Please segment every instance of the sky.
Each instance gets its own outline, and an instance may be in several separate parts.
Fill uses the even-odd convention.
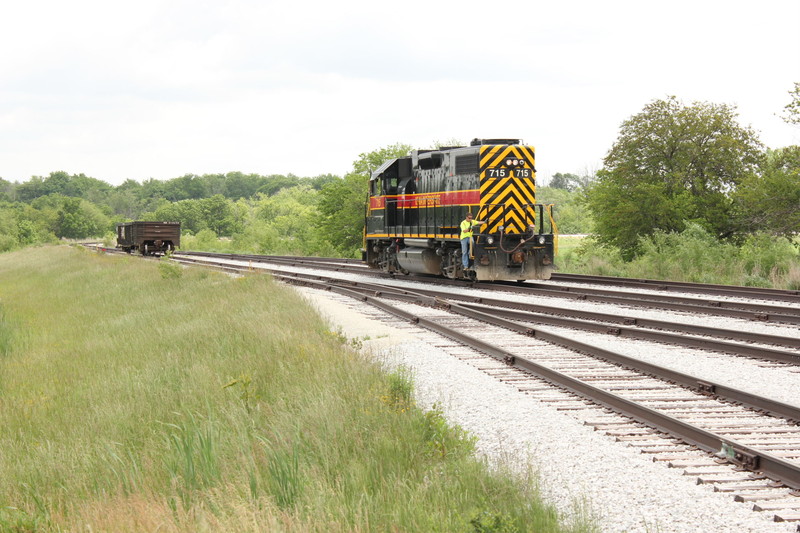
[[[324,1],[95,0],[28,0],[5,3],[0,21],[0,178],[21,182],[58,171],[90,176],[112,184],[235,171],[260,174],[345,175],[361,154],[400,142],[422,149],[453,140],[468,144],[472,138],[518,138],[536,148],[538,176],[545,180],[555,172],[589,175],[602,168],[602,160],[617,138],[621,124],[652,101],[673,95],[687,105],[696,101],[735,105],[742,125],[754,128],[765,145],[774,148],[800,143],[800,127],[787,124],[779,118],[800,75],[800,0],[589,1],[355,0]]]

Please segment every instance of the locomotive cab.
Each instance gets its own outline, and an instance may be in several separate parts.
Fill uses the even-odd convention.
[[[430,274],[478,280],[509,280],[548,279],[553,271],[557,233],[552,207],[535,203],[535,160],[533,147],[520,144],[516,139],[476,139],[467,147],[451,147],[434,150],[414,150],[409,156],[384,162],[371,176],[362,256],[369,266],[389,272]],[[468,271],[463,270],[460,237],[460,223],[468,212],[486,224],[475,228]]]

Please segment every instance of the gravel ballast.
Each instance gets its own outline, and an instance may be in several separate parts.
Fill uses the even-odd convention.
[[[714,492],[710,485],[696,485],[696,477],[683,475],[683,470],[652,461],[650,457],[585,425],[581,421],[494,378],[448,352],[442,337],[398,320],[360,302],[326,292],[304,288],[299,290],[331,324],[331,328],[356,341],[390,368],[401,366],[409,369],[413,376],[417,403],[425,409],[438,404],[451,424],[458,424],[478,438],[478,450],[491,463],[512,466],[524,477],[530,469],[534,471],[545,499],[555,505],[568,521],[577,516],[590,516],[603,532],[797,532],[797,524],[772,522],[773,513],[752,511],[752,504],[735,502],[730,494]],[[766,370],[740,357],[718,380],[734,385],[747,383],[750,391],[797,404],[789,392],[800,390],[800,374],[784,371],[776,384],[775,371],[768,377]],[[669,366],[691,374],[702,373],[702,365],[714,366],[719,376],[719,358],[710,353],[707,363],[697,362],[697,352],[644,343],[645,348],[628,348],[631,352],[663,366]],[[602,345],[603,337],[590,336],[585,341]],[[780,329],[797,334],[796,328],[763,328]],[[759,371],[764,373],[763,379],[753,379]],[[558,306],[572,306],[561,301]]]

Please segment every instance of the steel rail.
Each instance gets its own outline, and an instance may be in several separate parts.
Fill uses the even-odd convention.
[[[445,308],[455,313],[554,344],[631,369],[668,381],[694,391],[743,405],[752,409],[800,423],[800,407],[776,401],[683,373],[572,339],[553,333],[523,325],[476,308],[470,305],[464,305],[451,302],[446,299],[422,294],[416,294],[412,291],[395,291],[390,288],[379,288],[339,284],[335,279],[323,283],[333,287],[345,288],[353,293],[367,294],[435,307]]]
[[[800,324],[800,308],[719,300],[707,300],[669,295],[634,293],[597,289],[550,285],[539,283],[527,283],[521,286],[504,282],[495,282],[495,284],[513,292],[525,292],[529,287],[550,295],[559,294],[576,294],[575,298],[590,301],[599,301],[624,305],[638,306],[659,307],[672,310],[680,310],[705,314],[715,314],[755,320],[776,320],[787,321]]]
[[[501,307],[513,307],[525,310],[521,312],[498,309],[491,311],[497,316],[501,315],[509,319],[542,323],[554,326],[615,335],[621,337],[656,342],[660,342],[700,349],[728,353],[758,359],[790,364],[800,364],[800,354],[763,347],[757,347],[704,338],[691,337],[638,328],[614,327],[581,320],[551,316],[547,313],[543,313],[534,305],[453,294],[424,289],[418,289],[414,291],[372,283],[336,280],[323,275],[281,272],[275,269],[263,268],[274,276],[286,281],[297,278],[334,282],[352,287],[361,287],[376,294],[383,293],[398,298],[403,294],[412,294],[406,301],[421,302],[419,295],[463,301]],[[740,338],[752,342],[797,344],[797,339],[746,333],[732,330],[715,330],[711,328],[644,319],[622,318],[612,315],[563,309],[547,309],[555,314],[564,313],[603,321],[620,320],[628,324],[632,322],[643,326],[722,337],[729,335],[734,338]],[[467,302],[465,306],[472,309],[481,310]]]
[[[474,282],[419,275],[390,275],[395,279],[428,283],[439,285],[451,285],[488,290],[498,290],[533,295],[637,307],[651,307],[677,311],[758,321],[771,321],[800,325],[800,308],[789,308],[782,306],[714,300],[707,300],[669,295],[628,293],[619,291],[561,286],[550,284],[527,282],[523,284],[508,282]],[[192,255],[210,257],[224,257],[234,260],[258,262],[272,262],[308,268],[308,261],[293,258],[289,260],[275,259],[265,259],[265,256],[234,254],[220,254],[208,252],[178,252],[182,255]],[[343,265],[336,266],[324,266],[325,269],[338,272],[347,272],[381,278],[386,278],[387,274],[379,270]]]
[[[678,289],[684,292],[692,292],[698,294],[707,294],[735,296],[758,299],[772,299],[800,303],[800,290],[780,289],[677,281],[660,280],[641,278],[619,277],[563,273],[553,273],[550,280],[578,283],[586,283],[611,284],[653,290],[667,290]],[[252,258],[264,258],[274,261],[285,261],[308,262],[322,265],[336,263],[356,265],[366,268],[362,260],[348,258],[313,257],[303,256],[249,255],[244,256]]]
[[[471,347],[511,366],[524,370],[600,405],[621,413],[644,425],[674,436],[707,452],[714,454],[746,469],[759,472],[796,490],[800,489],[800,465],[780,458],[772,454],[702,429],[631,401],[516,355],[468,335],[460,333],[434,321],[397,308],[372,296],[366,295],[351,288],[332,285],[330,290],[366,302],[387,312]],[[666,371],[674,376],[670,381],[686,383],[687,388],[749,406],[755,403],[771,406],[762,410],[779,417],[779,412],[791,413],[794,420],[800,419],[800,408],[694,378],[690,376],[645,363],[641,366]],[[440,300],[449,310],[478,320],[513,329],[521,328],[521,333],[583,353],[587,353],[605,360],[630,358],[550,333],[525,328],[485,313]]]
[[[800,291],[787,289],[778,289],[729,285],[657,280],[590,275],[555,273],[551,276],[551,280],[577,283],[600,284],[609,284],[654,290],[665,291],[677,290],[684,292],[752,298],[800,303]]]
[[[657,378],[677,384],[693,391],[743,405],[749,408],[800,423],[800,407],[776,401],[653,364],[584,343],[546,331],[532,328],[475,308],[469,304],[465,305],[453,303],[444,298],[406,290],[357,282],[347,282],[318,276],[314,279],[305,276],[299,277],[295,273],[283,274],[272,272],[276,279],[290,283],[298,283],[330,290],[341,288],[358,294],[399,300],[434,307],[439,307],[525,335],[533,337],[647,374]]]
[[[660,280],[641,278],[618,277],[564,273],[553,273],[550,280],[578,283],[599,283],[641,288],[649,290],[667,290],[678,289],[683,292],[752,298],[753,299],[771,299],[783,301],[800,303],[800,291],[796,290],[703,283],[679,281]],[[338,258],[291,256],[272,256],[264,256],[274,260],[309,261],[313,263],[322,264],[337,263],[366,266],[361,260],[349,258]]]
[[[463,316],[501,327],[610,362],[683,386],[687,389],[795,422],[800,419],[800,407],[775,401],[635,359],[558,335],[520,325],[508,320],[438,298],[410,292],[377,291],[363,287],[345,286],[338,284],[338,280],[314,280],[309,277],[274,275],[277,279],[318,287],[363,301],[394,315],[473,348],[518,369],[524,370],[577,395],[629,417],[641,424],[674,436],[687,443],[751,471],[757,471],[795,490],[800,490],[800,464],[787,461],[765,451],[697,427],[536,363],[473,337],[453,330],[439,323],[400,309],[377,298],[385,297],[444,307]],[[245,267],[233,267],[224,264],[224,268],[245,271]]]
[[[557,317],[523,311],[503,309],[492,309],[492,313],[509,319],[532,322],[616,336],[623,338],[665,343],[693,348],[727,353],[761,360],[765,360],[796,365],[800,365],[800,353],[796,353],[764,347],[757,347],[707,338],[691,337],[660,331],[628,327],[613,327],[583,320]],[[461,304],[472,309],[481,310],[473,304],[466,303]]]
[[[391,276],[392,278],[441,285],[453,285],[479,289],[551,296],[556,298],[573,299],[635,307],[651,307],[691,313],[759,321],[772,321],[790,324],[800,324],[800,309],[771,305],[680,297],[675,295],[635,294],[618,291],[553,285],[553,284],[527,282],[523,284],[498,281],[489,283],[483,282],[473,282],[418,275]],[[209,252],[178,252],[182,255],[193,255],[207,257],[224,257],[234,260],[258,262],[270,262],[308,268],[309,262],[302,259],[265,259],[266,256],[233,254],[220,254]],[[386,278],[387,274],[381,271],[367,268],[344,265],[323,265],[318,265],[334,272],[349,272],[373,277]]]
[[[521,320],[539,320],[539,315],[553,315],[604,322],[626,326],[637,326],[636,330],[643,328],[671,331],[727,339],[789,347],[800,348],[800,338],[756,333],[730,329],[718,328],[643,318],[630,317],[612,314],[563,308],[481,297],[448,293],[440,290],[415,288],[412,292],[435,296],[441,296],[449,299],[497,307],[517,309],[535,315],[529,319],[519,315]],[[800,355],[791,352],[775,351],[777,361],[800,363]],[[597,326],[592,324],[588,326],[594,331],[598,331],[616,335],[620,334],[625,335],[625,329],[606,326]],[[751,347],[740,354],[758,357],[758,351],[764,348]],[[552,324],[581,329],[581,322],[574,323],[566,321],[559,323]],[[711,341],[708,349],[720,349],[727,352],[727,342],[715,347],[715,341]],[[396,291],[405,290],[400,288],[392,288]],[[700,347],[693,343],[692,347]]]

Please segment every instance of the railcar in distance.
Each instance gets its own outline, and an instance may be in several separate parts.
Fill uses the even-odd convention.
[[[441,275],[452,279],[493,280],[512,280],[549,279],[554,268],[557,227],[553,218],[552,205],[535,204],[535,160],[533,147],[524,145],[517,139],[474,139],[469,146],[414,151],[408,156],[387,161],[371,174],[362,255],[369,267],[389,272]],[[475,227],[470,269],[463,269],[460,242],[460,224],[468,212],[487,224]]]
[[[142,255],[154,255],[172,252],[180,246],[180,236],[181,226],[180,222],[135,221],[117,224],[117,248],[121,249],[127,253],[138,253]]]

